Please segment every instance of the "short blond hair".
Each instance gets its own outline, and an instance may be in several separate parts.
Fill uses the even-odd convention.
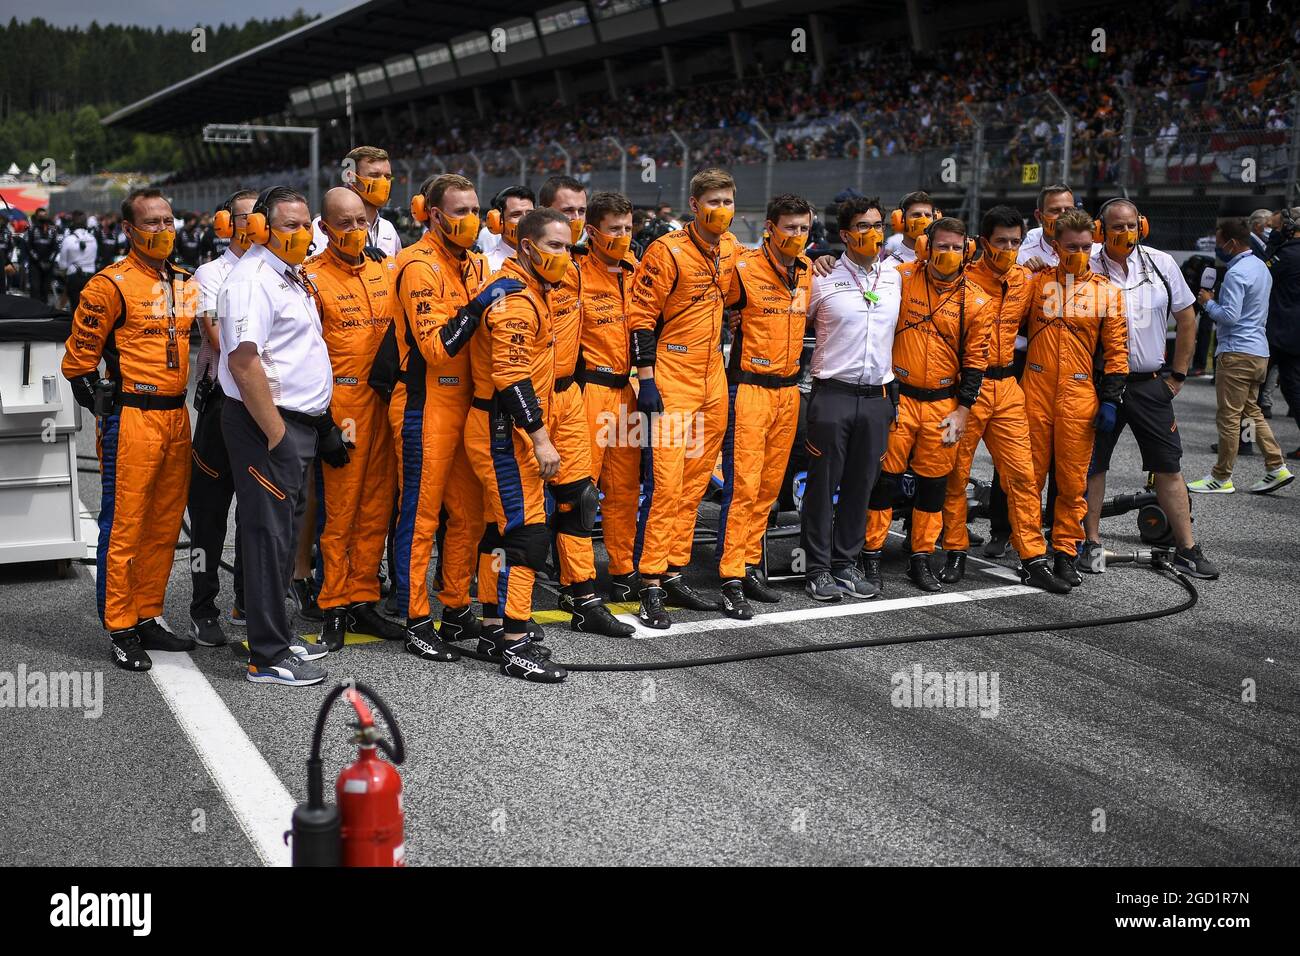
[[[440,207],[442,199],[447,191],[454,190],[475,190],[475,184],[463,175],[446,173],[427,179],[421,188],[421,192],[425,197],[428,208]]]
[[[690,196],[697,199],[708,191],[719,189],[736,189],[735,181],[731,174],[722,168],[712,167],[697,172],[690,181]]]
[[[1062,231],[1082,231],[1091,234],[1093,227],[1092,219],[1085,211],[1077,208],[1072,208],[1061,214],[1057,219],[1055,225],[1055,233],[1058,238]]]
[[[346,158],[356,164],[363,160],[372,161],[386,161],[390,159],[389,155],[386,150],[375,146],[362,145],[354,148],[347,154]]]

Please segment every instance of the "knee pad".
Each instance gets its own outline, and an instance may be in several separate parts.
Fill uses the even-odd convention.
[[[928,512],[938,512],[942,510],[946,495],[947,477],[928,477],[916,476],[916,494],[913,506],[914,510]]]
[[[589,479],[585,479],[554,486],[550,489],[556,503],[556,507],[551,517],[555,532],[582,537],[590,537],[594,528],[599,500],[599,494],[594,484]]]
[[[490,554],[499,549],[504,547],[504,542],[498,526],[495,522],[485,524],[485,529],[478,546],[479,553]]]
[[[892,508],[896,497],[900,489],[902,476],[900,473],[892,473],[882,471],[879,476],[870,496],[868,506],[872,510],[884,510]]]
[[[550,545],[550,533],[544,524],[529,524],[504,534],[504,549],[507,559],[512,565],[528,567],[536,571],[546,571]]]

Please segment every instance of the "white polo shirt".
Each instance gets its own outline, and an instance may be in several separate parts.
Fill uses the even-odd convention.
[[[894,233],[884,242],[884,258],[888,259],[893,266],[913,262],[916,258],[915,250],[906,246],[904,242],[905,236],[901,233]]]
[[[1017,263],[1023,265],[1031,258],[1036,257],[1040,259],[1048,266],[1053,267],[1059,265],[1059,257],[1044,234],[1041,225],[1028,230],[1020,247],[1017,256]]]
[[[1195,300],[1175,260],[1168,253],[1140,244],[1129,256],[1127,262],[1127,275],[1121,275],[1119,267],[1102,246],[1096,246],[1090,261],[1091,271],[1109,278],[1110,282],[1124,291],[1124,303],[1128,325],[1129,372],[1143,373],[1156,372],[1162,367],[1165,358],[1167,333],[1173,314],[1192,305]]]
[[[298,272],[261,245],[254,245],[240,258],[219,290],[217,310],[223,347],[218,366],[218,379],[227,397],[243,400],[228,366],[228,356],[240,343],[251,342],[255,345],[270,387],[273,400],[278,407],[316,416],[328,410],[332,396],[333,374],[317,308]]]
[[[841,255],[830,275],[814,278],[808,314],[813,323],[816,340],[810,367],[813,378],[834,379],[853,385],[885,384],[893,379],[893,344],[901,302],[901,277],[891,259],[877,261],[865,269],[850,260],[847,254]],[[872,293],[878,301],[871,302],[864,293]]]
[[[368,243],[381,249],[387,256],[396,257],[402,248],[401,240],[393,223],[379,215],[369,228]],[[313,221],[314,247],[312,254],[324,253],[328,245],[328,238],[324,232],[318,215]]]
[[[488,261],[489,273],[493,273],[499,270],[506,259],[515,255],[516,250],[505,241],[503,237],[493,236],[497,241],[489,248],[485,250],[485,256]]]
[[[200,378],[211,378],[217,375],[216,353],[202,327],[209,314],[216,315],[217,309],[218,291],[240,258],[228,247],[221,256],[200,265],[193,274],[199,285],[199,298],[198,319],[200,323],[201,343],[195,364]]]

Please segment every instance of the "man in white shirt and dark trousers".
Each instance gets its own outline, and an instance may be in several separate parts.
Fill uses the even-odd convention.
[[[240,545],[243,560],[249,654],[248,681],[300,685],[320,683],[328,674],[313,662],[328,653],[324,645],[304,641],[292,632],[284,601],[290,585],[299,524],[303,516],[306,470],[318,453],[324,462],[339,468],[348,461],[342,434],[329,415],[333,373],[319,317],[300,266],[312,242],[311,216],[304,196],[287,187],[277,186],[262,192],[248,217],[248,232],[253,244],[232,270],[218,295],[221,349],[218,378],[226,396],[222,412],[222,426],[235,483],[242,528]]]
[[[839,205],[837,219],[846,251],[829,274],[815,279],[808,314],[817,339],[811,363],[813,389],[807,414],[806,436],[809,470],[803,505],[801,544],[805,556],[808,594],[819,601],[839,601],[843,592],[859,597],[874,597],[875,588],[865,581],[856,563],[864,541],[869,497],[878,477],[894,413],[890,384],[894,380],[892,351],[900,304],[901,280],[893,265],[878,258],[883,238],[883,212],[877,199],[853,197]]]
[[[1100,515],[1106,488],[1106,475],[1117,440],[1126,425],[1130,427],[1141,451],[1142,468],[1153,473],[1158,502],[1168,518],[1176,549],[1175,565],[1186,574],[1211,581],[1220,573],[1193,540],[1188,496],[1181,472],[1182,449],[1172,402],[1183,385],[1195,345],[1196,329],[1192,294],[1175,260],[1169,254],[1142,244],[1149,227],[1132,201],[1115,197],[1102,205],[1094,224],[1094,248],[1089,269],[1123,291],[1128,327],[1128,377],[1113,429],[1096,433],[1087,489],[1088,510],[1084,520],[1085,541],[1077,565],[1079,571],[1099,573],[1105,570],[1104,550],[1100,542]],[[1167,325],[1171,316],[1176,322],[1177,340],[1169,379],[1160,376],[1165,359]]]
[[[219,565],[224,552],[230,506],[236,490],[221,424],[224,393],[217,379],[221,351],[217,315],[218,291],[248,248],[247,219],[258,193],[248,189],[236,191],[218,210],[213,225],[217,235],[228,242],[220,256],[199,266],[194,275],[199,284],[198,322],[203,336],[195,365],[196,382],[194,401],[197,414],[192,443],[192,467],[187,506],[192,546],[191,575],[191,637],[202,646],[221,646],[228,642],[216,603],[220,593]],[[229,613],[229,623],[242,627],[245,623],[242,560],[240,554],[240,533],[237,520],[233,569],[234,604]]]
[[[72,228],[62,239],[57,258],[57,265],[64,272],[69,311],[75,312],[78,306],[82,289],[96,271],[97,241],[87,228],[85,214],[78,210],[73,213]]]

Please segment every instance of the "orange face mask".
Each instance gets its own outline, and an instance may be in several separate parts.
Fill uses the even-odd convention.
[[[386,205],[391,191],[391,177],[362,177],[356,176],[350,185],[366,202],[373,206],[382,207]]]
[[[953,275],[961,269],[964,258],[961,251],[951,250],[945,250],[934,253],[931,258],[939,275]]]
[[[231,246],[236,248],[243,252],[248,250],[253,243],[247,229],[247,215],[231,218],[232,227]],[[242,226],[240,223],[242,219]]]
[[[130,230],[132,244],[141,255],[156,259],[166,259],[172,252],[176,236],[174,228],[169,227],[156,232],[147,232],[132,226]]]
[[[466,249],[470,248],[476,241],[480,230],[480,221],[477,214],[470,213],[460,217],[452,217],[439,212],[439,229],[448,240],[459,248]]]
[[[1043,234],[1050,239],[1055,237],[1055,233],[1056,222],[1060,214],[1044,214],[1042,218],[1042,224]]]
[[[993,247],[985,240],[981,240],[984,244],[984,255],[992,271],[999,274],[1005,273],[1017,262],[1017,249],[1001,249]]]
[[[503,222],[501,229],[501,234],[504,241],[513,248],[517,248],[518,244],[518,220]]]
[[[346,257],[354,259],[360,256],[367,243],[368,237],[368,231],[363,228],[359,228],[338,232],[322,221],[322,226],[331,245],[340,253]]]
[[[1090,253],[1086,251],[1070,252],[1058,252],[1061,266],[1064,271],[1077,277],[1083,275],[1088,271],[1089,265]]]
[[[728,206],[702,207],[696,220],[701,227],[715,235],[722,235],[729,227],[734,217],[734,209]]]
[[[909,217],[905,220],[904,227],[905,235],[907,238],[915,240],[925,233],[934,220],[932,216],[921,216],[917,217]]]
[[[303,226],[293,230],[270,230],[270,237],[266,245],[267,249],[288,265],[297,266],[304,260],[313,241],[313,233],[310,227]]]
[[[848,247],[856,254],[867,259],[876,256],[883,241],[883,226],[873,226],[864,231],[844,231],[848,237],[847,242]]]
[[[592,227],[588,231],[591,243],[594,248],[607,257],[615,261],[621,261],[626,257],[629,251],[631,242],[631,236],[627,235],[616,237],[610,236]]]
[[[527,253],[534,269],[542,279],[548,283],[555,284],[561,282],[569,267],[571,259],[568,251],[552,254],[544,253],[535,247],[532,251]]]
[[[1127,257],[1137,245],[1139,236],[1137,229],[1128,229],[1130,230],[1114,231],[1107,230],[1105,237],[1105,247],[1112,258],[1118,261]]]
[[[585,220],[581,218],[569,220],[570,233],[571,237],[570,240],[571,244],[578,244],[582,236],[585,226]]]
[[[787,233],[770,223],[769,228],[769,241],[773,247],[783,255],[790,258],[796,257],[802,253],[808,240],[808,233],[799,235]]]

